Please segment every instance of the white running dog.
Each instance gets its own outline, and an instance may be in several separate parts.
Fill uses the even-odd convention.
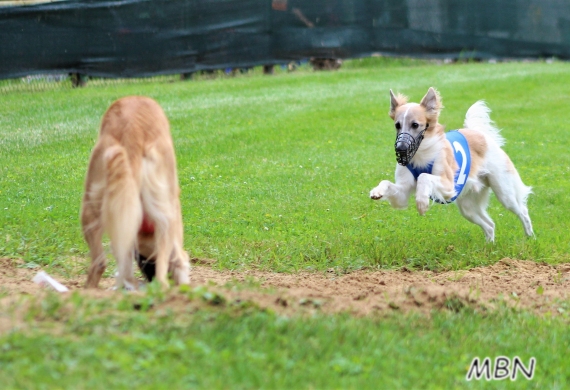
[[[428,209],[430,198],[440,203],[456,202],[461,214],[469,221],[480,226],[483,230],[487,241],[494,241],[495,224],[486,212],[491,188],[505,208],[516,214],[521,221],[527,236],[534,236],[532,225],[526,203],[532,188],[524,184],[510,159],[501,148],[505,141],[489,116],[490,110],[483,101],[476,102],[467,111],[463,129],[445,133],[442,125],[438,123],[438,117],[443,106],[438,92],[431,87],[419,104],[407,102],[407,98],[399,93],[396,97],[390,89],[391,104],[389,115],[394,121],[397,134],[395,147],[398,164],[395,172],[396,184],[384,179],[370,193],[370,198],[389,201],[393,208],[406,208],[410,196],[415,190],[417,211],[423,216]]]

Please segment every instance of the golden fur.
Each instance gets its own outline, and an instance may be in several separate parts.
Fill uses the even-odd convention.
[[[112,250],[118,266],[117,288],[137,288],[132,267],[135,251],[150,259],[155,259],[157,280],[164,286],[168,286],[167,275],[169,269],[176,284],[188,284],[190,269],[188,255],[183,249],[183,229],[179,198],[180,190],[178,184],[175,155],[167,118],[158,103],[147,97],[132,96],[120,99],[112,104],[103,117],[98,140],[92,152],[87,172],[81,214],[81,219],[84,236],[89,247],[92,260],[88,273],[86,288],[96,288],[106,267],[106,260],[101,239],[105,232],[110,236]]]

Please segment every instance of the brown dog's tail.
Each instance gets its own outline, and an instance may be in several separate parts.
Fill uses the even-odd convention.
[[[112,250],[119,267],[124,267],[123,272],[119,272],[119,275],[133,275],[131,271],[137,234],[142,222],[142,208],[138,185],[135,181],[126,150],[121,145],[117,144],[108,148],[104,155],[107,176],[105,192],[103,199],[102,212],[103,224],[112,243]],[[117,287],[127,286],[132,281],[117,280]]]

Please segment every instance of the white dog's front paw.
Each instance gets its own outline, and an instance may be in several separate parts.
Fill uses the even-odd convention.
[[[424,198],[426,199],[421,198],[417,198],[416,201],[416,205],[418,213],[423,216],[427,211],[429,207],[429,198]]]
[[[383,193],[379,191],[378,192],[378,187],[377,187],[370,191],[370,198],[376,200],[380,199],[383,197]]]
[[[382,181],[379,185],[370,191],[370,198],[376,200],[382,199],[385,196],[387,188],[390,182]]]

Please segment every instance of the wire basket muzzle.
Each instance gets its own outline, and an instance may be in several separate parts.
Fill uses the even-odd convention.
[[[417,138],[414,138],[411,134],[402,132],[403,133],[398,134],[394,147],[395,147],[396,157],[398,164],[405,166],[408,165],[418,149],[422,140],[423,140],[425,130],[419,134]]]

